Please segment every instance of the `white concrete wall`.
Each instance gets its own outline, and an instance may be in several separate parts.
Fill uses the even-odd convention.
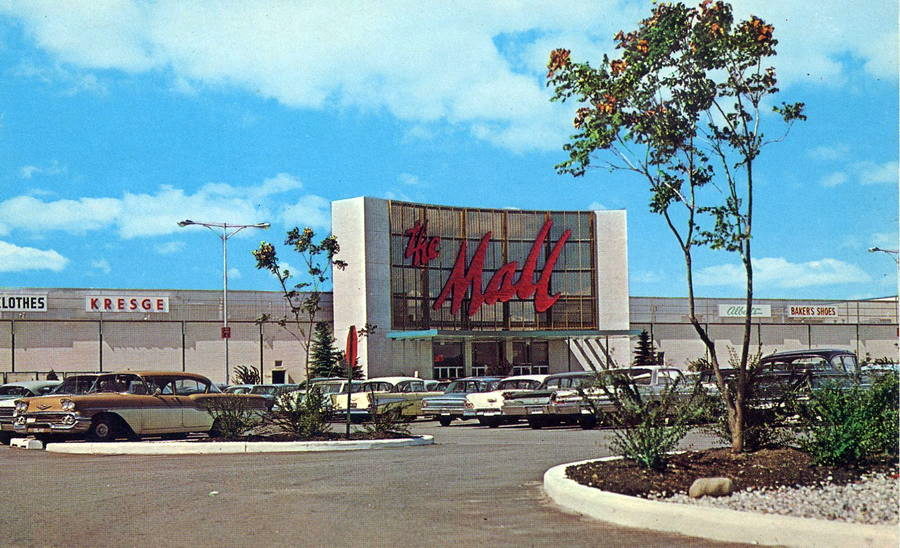
[[[595,229],[597,272],[597,306],[598,328],[602,330],[630,330],[630,313],[629,306],[627,213],[623,210],[610,210],[608,211],[595,211]],[[631,349],[627,339],[617,337],[610,340],[610,352],[616,363],[630,363]]]
[[[332,202],[332,227],[341,249],[338,258],[347,262],[349,266],[344,270],[334,269],[334,332],[339,344],[343,347],[349,327],[354,324],[359,330],[368,322],[378,327],[369,337],[362,338],[359,343],[359,362],[367,376],[372,377],[386,374],[392,370],[390,340],[385,336],[391,328],[390,313],[390,233],[387,201],[374,198],[362,197]]]

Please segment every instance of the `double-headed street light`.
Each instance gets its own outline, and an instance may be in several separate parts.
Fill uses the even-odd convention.
[[[189,219],[176,223],[181,227],[193,225],[203,226],[213,231],[222,240],[223,246],[223,324],[221,335],[225,342],[225,383],[230,382],[228,341],[231,335],[228,326],[228,277],[227,254],[227,239],[246,228],[250,228],[269,229],[270,223],[244,224],[212,223],[194,221]]]

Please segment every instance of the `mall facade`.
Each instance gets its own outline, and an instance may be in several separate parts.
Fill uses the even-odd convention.
[[[348,268],[334,271],[333,292],[324,296],[317,321],[330,322],[342,344],[350,325],[375,327],[359,344],[360,363],[368,377],[400,374],[442,379],[482,374],[508,366],[515,373],[550,373],[629,363],[637,333],[646,329],[666,364],[683,367],[706,352],[688,320],[686,298],[629,297],[625,211],[530,211],[447,207],[362,197],[332,202],[332,226]],[[238,364],[260,367],[266,381],[298,382],[304,378],[305,353],[294,332],[274,321],[259,321],[260,317],[279,318],[289,312],[279,291],[229,291],[227,338],[223,338],[223,296],[222,291],[0,288],[0,381],[43,377],[51,369],[57,372],[133,370],[184,370],[203,374],[223,383]],[[897,298],[866,300],[760,299],[754,302],[752,344],[766,353],[789,349],[834,347],[852,349],[862,358],[898,357]],[[741,299],[699,299],[697,313],[719,348],[739,347],[743,332]]]

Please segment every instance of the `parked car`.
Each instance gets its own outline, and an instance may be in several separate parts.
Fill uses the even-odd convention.
[[[521,393],[537,390],[549,375],[521,375],[506,378],[500,381],[495,390],[488,392],[467,394],[466,398],[465,407],[472,410],[481,424],[494,428],[505,422],[514,422],[519,419],[511,416],[504,417],[502,411],[503,404],[505,400],[505,394],[510,392]]]
[[[14,408],[16,400],[22,397],[31,397],[46,394],[51,392],[61,384],[61,381],[27,381],[8,383],[0,386],[0,443],[8,443],[12,435],[13,429],[12,425]]]
[[[56,395],[21,399],[16,401],[13,426],[16,433],[23,435],[85,437],[92,440],[105,441],[125,436],[133,438],[156,433],[176,437],[192,432],[208,432],[215,427],[212,415],[207,411],[207,405],[221,398],[245,398],[250,409],[264,409],[267,404],[266,399],[257,395],[224,394],[208,379],[202,375],[180,372],[155,372],[128,372],[99,374],[89,393],[78,395]]]
[[[302,389],[299,384],[258,384],[256,385],[251,385],[249,391],[245,392],[231,392],[238,394],[244,393],[262,396],[267,401],[267,409],[271,410],[275,406],[278,399],[281,395]]]
[[[522,419],[526,419],[532,428],[540,428],[550,421],[545,418],[546,408],[552,396],[560,389],[574,390],[582,386],[586,386],[594,382],[595,373],[586,371],[549,374],[537,389],[532,391],[511,392],[505,395],[503,404],[500,408],[505,421],[514,421]]]
[[[401,407],[401,414],[406,417],[413,418],[421,415],[422,405],[422,398],[438,395],[443,392],[429,391],[425,380],[413,377],[398,377],[381,377],[369,379],[361,383],[359,390],[351,394],[349,403],[351,420],[361,422],[369,419],[373,405],[379,413],[391,406],[397,405]],[[336,419],[346,416],[348,406],[346,392],[331,394],[332,409]],[[432,381],[432,386],[436,383]]]
[[[597,425],[598,414],[613,412],[617,410],[617,405],[603,387],[597,385],[598,380],[611,388],[617,377],[622,381],[630,383],[635,387],[643,400],[658,400],[663,392],[673,386],[677,387],[676,397],[683,396],[688,398],[693,388],[693,383],[686,381],[683,372],[676,368],[661,366],[641,366],[635,367],[603,370],[594,379],[593,386],[581,390],[573,389],[556,391],[550,398],[544,410],[543,422],[577,422],[582,428],[589,429]],[[540,428],[542,422],[539,418],[531,427]]]
[[[456,380],[451,382],[443,394],[422,398],[422,415],[437,419],[442,426],[449,426],[452,420],[457,419],[465,420],[475,418],[474,410],[465,408],[466,395],[481,392],[488,392],[496,389],[497,384],[503,377],[483,376],[485,377],[470,377]]]
[[[226,393],[239,394],[245,394],[250,393],[254,385],[250,384],[239,384],[235,385],[229,385],[225,387],[222,391]]]
[[[45,380],[41,381],[25,381],[8,383],[0,386],[0,399],[16,399],[22,397],[31,397],[43,395],[48,393],[62,383],[58,380]]]

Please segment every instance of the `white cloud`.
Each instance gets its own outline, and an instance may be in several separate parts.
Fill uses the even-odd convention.
[[[871,283],[871,277],[859,267],[836,259],[828,258],[800,263],[793,263],[783,258],[760,258],[753,260],[753,275],[755,288],[764,289],[784,289],[852,283]],[[698,286],[729,286],[742,287],[745,282],[743,265],[733,264],[724,264],[702,268],[696,271],[694,279]]]
[[[249,224],[280,219],[286,223],[304,223],[319,227],[329,226],[329,200],[315,195],[302,196],[292,205],[283,207],[281,197],[302,187],[300,181],[292,175],[282,173],[255,186],[235,186],[225,183],[208,183],[193,193],[167,185],[162,186],[154,192],[138,194],[127,192],[120,197],[114,197],[44,200],[28,195],[17,196],[0,202],[0,235],[16,230],[25,230],[34,233],[56,230],[79,234],[98,229],[114,229],[124,238],[167,235],[182,230],[198,230],[195,226],[182,229],[176,224],[185,218],[201,222],[228,222],[238,224]],[[157,248],[157,252],[166,253],[165,248]],[[312,217],[304,222],[303,217]]]
[[[329,228],[331,223],[330,202],[328,199],[315,195],[307,195],[302,197],[294,203],[284,208],[281,218],[285,226],[294,226],[318,228]]]
[[[591,211],[604,210],[610,209],[598,201],[594,201],[589,204],[587,209]]]
[[[638,283],[657,283],[663,281],[663,277],[661,273],[656,271],[637,271],[630,274],[630,281]]]
[[[827,161],[834,161],[847,159],[849,156],[850,150],[848,146],[842,144],[830,146],[826,145],[818,146],[808,151],[808,155],[813,159]]]
[[[111,267],[109,263],[106,259],[98,259],[100,260],[95,260],[90,263],[90,266],[94,269],[98,270],[104,274],[109,274],[111,271]]]
[[[54,250],[42,250],[30,247],[19,246],[0,240],[0,272],[15,272],[27,270],[43,270],[60,271],[69,263],[67,259]]]
[[[409,137],[429,135],[440,121],[446,130],[462,129],[499,146],[521,151],[539,148],[556,149],[569,132],[570,107],[549,103],[543,76],[549,51],[557,46],[571,48],[576,59],[598,60],[602,52],[612,52],[611,37],[617,30],[634,28],[649,6],[620,0],[568,2],[563,5],[549,2],[457,4],[434,1],[410,5],[404,2],[221,2],[215,8],[172,0],[149,3],[122,0],[100,3],[85,11],[54,1],[6,3],[0,9],[19,19],[36,44],[67,66],[90,70],[118,70],[130,73],[165,70],[171,76],[173,88],[189,93],[203,87],[229,87],[243,89],[291,107],[312,109],[355,108],[365,111],[383,110],[410,124]],[[831,85],[845,81],[852,64],[871,76],[893,80],[897,78],[896,4],[884,2],[860,3],[847,11],[845,2],[822,0],[813,10],[803,3],[769,0],[737,1],[738,16],[755,12],[776,25],[781,83],[810,82]]]
[[[186,243],[182,241],[171,241],[155,245],[154,248],[157,253],[165,255],[178,253],[182,251],[186,248]]]
[[[411,197],[402,192],[388,191],[384,193],[384,198],[389,200],[413,202],[414,201]]]
[[[236,279],[240,279],[242,276],[241,271],[237,268],[233,267],[228,269],[228,278],[236,280]]]
[[[872,184],[879,184],[883,183],[896,185],[898,181],[898,161],[889,161],[879,164],[868,162],[864,162],[857,165],[859,172],[859,179],[860,183],[865,185]]]
[[[900,245],[900,238],[898,238],[898,232],[894,232],[874,233],[871,240],[874,245],[878,247],[885,247],[895,249]]]
[[[398,179],[402,184],[414,186],[423,184],[419,177],[408,173],[401,173],[398,177]]]
[[[26,179],[30,179],[36,175],[48,175],[46,176],[64,174],[67,170],[54,161],[49,167],[43,167],[31,165],[27,165],[20,168],[19,173],[21,178]]]
[[[838,186],[844,183],[848,180],[847,174],[843,172],[834,172],[824,177],[820,180],[821,185],[829,188],[833,187]]]

